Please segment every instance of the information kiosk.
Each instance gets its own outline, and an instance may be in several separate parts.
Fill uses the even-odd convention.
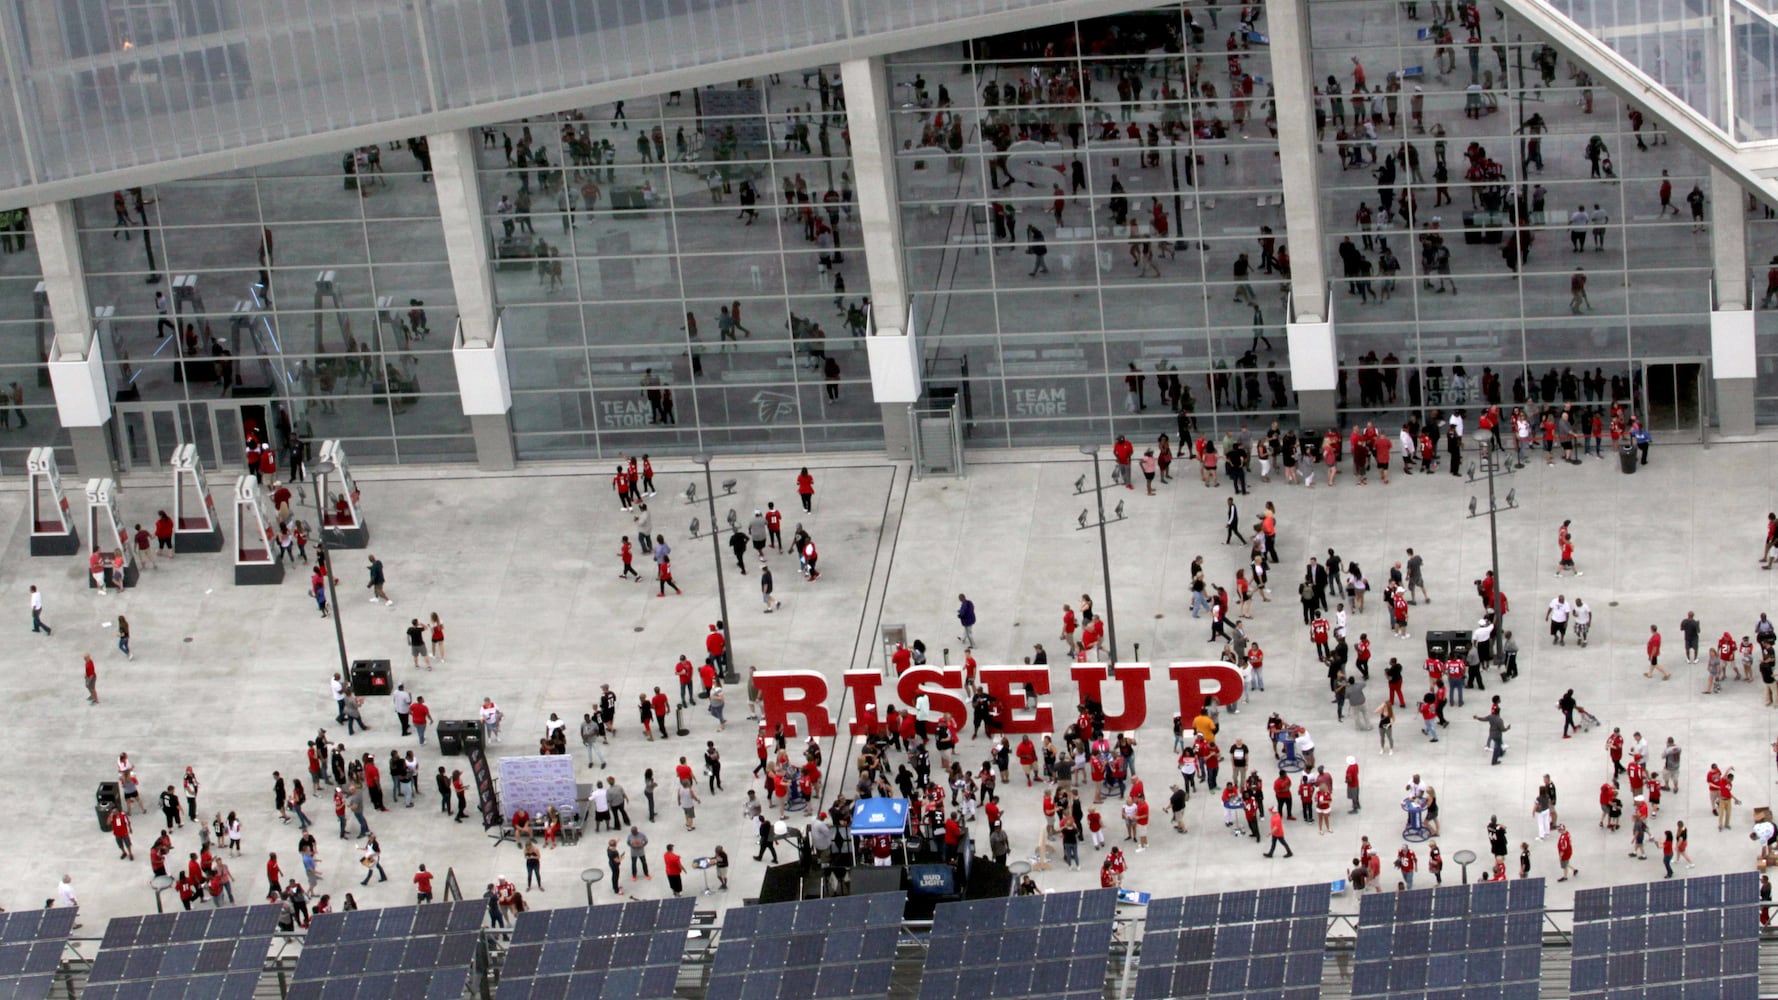
[[[178,445],[172,455],[173,487],[174,552],[179,553],[212,553],[222,551],[223,536],[215,511],[215,507],[194,443]]]
[[[235,585],[275,585],[283,582],[283,564],[276,559],[276,548],[273,536],[273,521],[267,499],[252,476],[240,476],[235,484]]]
[[[108,478],[89,479],[86,488],[88,537],[109,561],[117,551],[123,552],[124,568],[119,583],[122,588],[132,587],[138,582],[140,565],[137,559],[137,552],[116,509],[120,491],[115,482]],[[98,586],[88,574],[89,589]]]
[[[310,465],[310,469],[332,467],[326,474],[325,518],[321,536],[331,549],[363,549],[368,547],[369,532],[359,505],[359,493],[350,471],[343,446],[337,438],[322,441],[317,460]],[[317,491],[321,489],[321,475],[315,475]]]
[[[30,555],[35,556],[64,556],[77,554],[80,550],[80,537],[70,515],[69,503],[63,491],[53,448],[36,446],[27,455],[27,469],[30,480],[32,525],[30,539]]]

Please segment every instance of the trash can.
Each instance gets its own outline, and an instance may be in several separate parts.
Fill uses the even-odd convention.
[[[360,697],[383,696],[392,695],[393,691],[391,680],[391,665],[389,659],[357,660],[351,664],[351,685],[352,693]]]
[[[1635,474],[1638,464],[1638,456],[1636,446],[1632,440],[1627,439],[1620,445],[1619,454],[1622,472],[1626,474]]]

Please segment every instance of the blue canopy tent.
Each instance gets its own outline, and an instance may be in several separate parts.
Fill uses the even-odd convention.
[[[863,850],[860,838],[875,836],[887,836],[899,838],[903,856],[902,864],[908,863],[907,832],[911,811],[910,800],[903,798],[888,798],[875,797],[861,799],[854,803],[850,832],[853,839],[854,856],[861,865],[868,855]]]

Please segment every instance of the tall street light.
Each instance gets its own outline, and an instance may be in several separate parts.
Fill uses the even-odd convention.
[[[328,475],[337,470],[333,462],[323,460],[307,464],[314,480],[317,513],[316,540],[318,553],[324,553],[323,582],[331,609],[343,682],[348,686],[352,683],[347,651],[341,620],[342,606],[337,596],[334,568],[332,564],[333,552],[327,548],[325,540],[327,483]]]
[[[1108,546],[1105,528],[1108,522],[1103,502],[1103,486],[1098,458],[1100,447],[1096,442],[1079,446],[1080,451],[1092,459],[1095,501],[1097,510],[1097,525],[1101,555],[1103,585],[1105,597],[1105,616],[1108,634],[1108,648],[1111,662],[1114,666],[1119,657],[1115,623],[1115,616],[1109,568]],[[1088,512],[1083,510],[1078,519],[1079,527],[1082,531],[1088,527]],[[1084,492],[1084,477],[1076,481],[1076,493]],[[1117,507],[1115,520],[1124,519],[1122,502]]]
[[[1497,514],[1502,505],[1496,500],[1495,477],[1502,464],[1498,452],[1489,441],[1481,445],[1481,467],[1485,471],[1488,488],[1488,505],[1486,511],[1479,511],[1476,498],[1471,497],[1468,518],[1487,516],[1490,530],[1491,568],[1494,582],[1492,604],[1489,610],[1493,613],[1494,625],[1490,645],[1498,649],[1503,641],[1503,591],[1499,568]],[[1504,509],[1516,510],[1516,489],[1510,489],[1505,498]],[[1473,483],[1476,477],[1477,465],[1469,466],[1469,480]]]
[[[715,495],[711,469],[711,456],[705,452],[692,456],[692,461],[703,468],[706,485],[705,491],[710,519],[710,535],[716,571],[721,619],[727,633],[726,638],[724,683],[731,684],[737,683],[740,678],[735,666],[732,632],[733,620],[730,616],[726,598],[723,561],[714,499]],[[733,493],[733,480],[724,482],[725,489]]]

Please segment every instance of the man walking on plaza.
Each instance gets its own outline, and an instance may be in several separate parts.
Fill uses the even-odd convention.
[[[974,604],[961,592],[958,596],[959,604],[957,616],[964,633],[958,638],[968,646],[972,647],[976,644],[973,634],[973,626],[976,622],[976,612]]]
[[[30,601],[33,632],[41,631],[47,636],[54,634],[51,627],[41,621],[41,616],[43,605],[42,596],[37,587],[33,584],[30,588]]]
[[[372,590],[371,604],[381,600],[389,607],[393,607],[393,601],[387,597],[384,587],[386,582],[383,565],[374,554],[368,555],[369,579],[366,587]]]

